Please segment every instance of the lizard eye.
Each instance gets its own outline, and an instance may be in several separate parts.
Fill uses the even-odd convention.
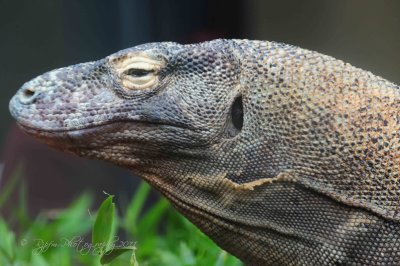
[[[115,65],[117,71],[121,79],[123,87],[129,90],[140,90],[149,89],[153,87],[157,82],[158,78],[157,74],[163,65],[163,62],[146,57],[147,56],[137,55],[138,56],[133,56],[122,61]]]
[[[131,68],[123,72],[122,76],[123,82],[124,87],[125,87],[132,90],[139,90],[149,88],[153,86],[156,82],[157,81],[157,77],[154,69],[145,69],[135,68]]]
[[[126,75],[130,75],[129,76],[137,78],[142,77],[149,75],[149,74],[154,72],[154,70],[137,69],[131,68],[133,69],[129,69],[123,73]]]

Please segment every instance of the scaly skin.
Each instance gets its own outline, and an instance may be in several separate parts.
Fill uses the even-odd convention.
[[[98,61],[53,70],[25,83],[10,102],[10,111],[24,131],[56,148],[86,157],[105,160],[130,169],[141,176],[170,200],[173,205],[219,245],[249,265],[394,265],[400,261],[400,186],[399,177],[400,91],[398,86],[372,74],[330,57],[289,45],[270,42],[239,40],[217,40],[188,46],[174,43],[151,43],[124,50]]]

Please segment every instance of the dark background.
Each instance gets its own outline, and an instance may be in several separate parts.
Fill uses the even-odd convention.
[[[177,0],[173,1],[159,0],[142,1],[136,0],[90,1],[76,0],[0,0],[0,166],[0,189],[18,165],[23,164],[25,181],[27,182],[30,208],[34,212],[41,209],[62,207],[74,197],[89,188],[98,196],[102,197],[102,190],[128,198],[139,180],[123,170],[103,162],[92,161],[62,154],[51,150],[21,133],[12,120],[8,110],[8,101],[23,83],[48,70],[87,61],[96,60],[122,49],[146,42],[163,41],[173,41],[188,43],[218,38],[242,38],[279,41],[318,51],[336,57],[400,84],[400,1],[353,0],[277,1],[250,0],[246,1],[229,0],[223,1]]]

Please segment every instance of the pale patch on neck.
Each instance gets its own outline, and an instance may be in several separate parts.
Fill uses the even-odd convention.
[[[281,181],[283,181],[292,182],[296,180],[296,177],[293,172],[294,171],[288,171],[279,173],[276,177],[270,178],[263,178],[259,179],[249,182],[241,184],[236,183],[227,178],[224,177],[222,182],[226,183],[226,185],[234,190],[244,190],[242,191],[250,190],[254,190],[254,188],[265,184],[270,184],[274,182]]]

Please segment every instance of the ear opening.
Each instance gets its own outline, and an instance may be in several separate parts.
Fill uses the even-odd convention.
[[[240,133],[243,127],[244,119],[244,113],[242,95],[238,95],[235,99],[232,104],[230,110],[227,120],[226,133],[227,137],[231,138],[236,136],[236,135]]]
[[[243,110],[243,106],[242,97],[240,94],[240,96],[236,98],[232,105],[231,110],[231,117],[233,125],[236,129],[240,131],[242,129],[243,125],[243,115],[244,117]]]

